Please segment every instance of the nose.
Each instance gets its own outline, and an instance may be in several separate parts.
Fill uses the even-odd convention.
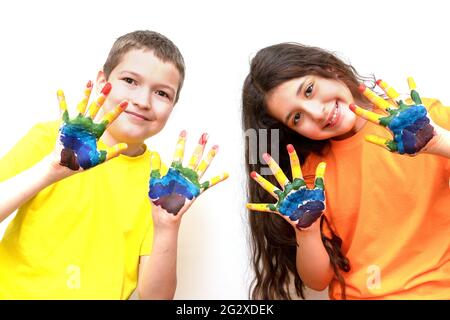
[[[143,88],[139,89],[141,90],[136,90],[135,94],[131,100],[131,102],[140,108],[145,109],[150,109],[151,107],[151,91]]]
[[[321,123],[325,121],[326,114],[325,109],[325,105],[316,101],[307,101],[304,105],[304,111],[312,120],[316,122]]]

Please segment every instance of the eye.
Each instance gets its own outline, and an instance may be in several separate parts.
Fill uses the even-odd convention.
[[[137,85],[137,83],[134,79],[127,77],[123,78],[122,80],[128,83],[129,84],[133,85]]]
[[[299,113],[295,113],[293,117],[293,124],[296,125],[300,119],[301,118],[301,114]]]
[[[163,97],[170,98],[169,95],[165,92],[161,90],[157,90],[154,92],[158,95],[159,95]]]
[[[313,91],[314,84],[310,84],[306,89],[305,91],[305,95],[307,98],[310,97]]]

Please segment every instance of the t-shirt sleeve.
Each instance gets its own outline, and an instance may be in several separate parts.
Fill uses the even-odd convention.
[[[442,104],[439,100],[435,99],[424,99],[426,105],[428,101],[428,112],[432,120],[438,125],[446,130],[450,130],[450,107],[442,105]],[[450,159],[445,160],[445,171],[450,178]]]
[[[438,125],[445,129],[450,130],[450,107],[442,105],[442,104],[439,100],[435,100],[429,105],[428,110],[429,114],[432,120]]]
[[[53,122],[39,123],[31,128],[25,136],[21,138],[15,146],[5,155],[0,160],[0,182],[4,181],[31,167],[41,160],[46,156],[51,153],[55,145],[58,133],[59,121],[55,121]]]

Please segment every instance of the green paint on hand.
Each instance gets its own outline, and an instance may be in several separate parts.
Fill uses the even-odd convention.
[[[158,169],[156,170],[152,170],[150,174],[151,179],[159,179],[161,177],[160,170]]]
[[[197,187],[200,189],[202,188],[202,187],[199,182],[199,178],[197,173],[193,170],[189,168],[184,168],[181,163],[182,162],[177,161],[177,162],[172,163],[172,168],[173,168],[178,171],[187,179]]]
[[[324,189],[324,183],[323,178],[316,178],[315,181],[315,186],[321,189]]]

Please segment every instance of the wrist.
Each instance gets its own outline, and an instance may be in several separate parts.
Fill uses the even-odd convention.
[[[450,131],[446,130],[445,129],[438,126],[435,126],[435,130],[436,134],[425,148],[424,153],[438,155],[450,158]]]
[[[300,228],[295,227],[296,233],[296,239],[299,240],[306,238],[308,238],[320,236],[321,232],[320,231],[320,221],[321,219],[319,218],[308,227],[299,229]]]

